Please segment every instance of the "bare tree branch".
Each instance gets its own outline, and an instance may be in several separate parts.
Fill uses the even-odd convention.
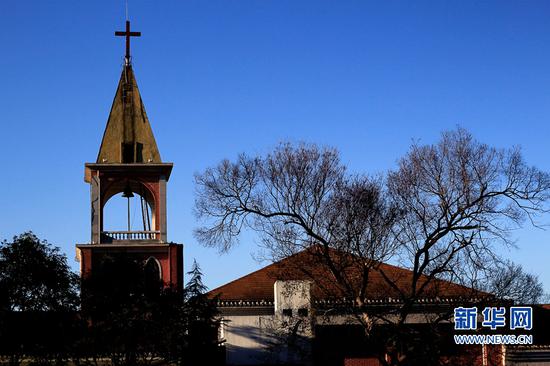
[[[378,319],[398,327],[399,331],[388,342],[385,352],[390,356],[389,365],[396,365],[408,361],[411,337],[398,335],[411,331],[406,322],[420,298],[437,297],[443,287],[453,282],[501,292],[499,287],[488,287],[490,269],[502,262],[494,250],[499,246],[513,246],[511,232],[527,221],[539,227],[540,214],[548,212],[547,206],[550,190],[550,175],[524,163],[520,149],[497,149],[478,142],[465,129],[443,132],[440,142],[432,145],[413,144],[408,154],[399,161],[398,168],[382,177],[354,176],[347,173],[336,150],[309,145],[282,144],[265,157],[249,157],[241,154],[235,162],[224,160],[216,167],[196,175],[197,198],[194,210],[203,225],[194,232],[201,243],[226,251],[236,244],[243,230],[252,230],[259,234],[264,249],[274,259],[281,259],[310,248],[319,267],[325,268],[330,280],[352,304],[351,312],[367,330],[373,325],[365,302],[373,293],[373,275],[385,282],[385,288],[400,299],[399,307],[389,310],[391,314],[372,314]],[[531,284],[531,290],[517,296],[522,299],[535,298],[539,293],[536,280],[508,264],[509,271],[501,270],[513,280]],[[401,276],[381,263],[396,259],[411,272]],[[433,319],[445,319],[447,314],[439,314]],[[315,276],[305,265],[303,271]],[[472,297],[477,290],[471,289]]]

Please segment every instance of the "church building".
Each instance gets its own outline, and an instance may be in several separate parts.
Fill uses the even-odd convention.
[[[132,32],[128,20],[124,31],[114,33],[126,39],[126,53],[119,82],[95,163],[85,163],[84,181],[90,185],[90,242],[75,245],[82,278],[87,278],[98,268],[105,257],[120,255],[140,261],[159,278],[166,287],[183,288],[183,245],[168,241],[167,221],[167,185],[174,164],[162,160],[138,87],[130,54],[130,38],[140,36],[140,32]],[[305,250],[212,290],[209,294],[217,303],[221,318],[220,339],[225,344],[227,365],[299,364],[303,365],[380,366],[379,356],[365,346],[365,330],[346,313],[349,302],[330,279],[330,273],[324,271],[311,253]],[[550,325],[550,310],[540,306],[536,315],[535,338],[546,343],[531,347],[499,347],[497,352],[484,346],[476,347],[471,365],[485,366],[491,364],[521,366],[550,365],[550,340],[545,327]],[[489,295],[448,281],[435,280],[433,295],[418,299],[408,321],[417,328],[426,327],[429,323],[426,319],[432,314],[447,312],[467,301],[476,302],[484,299],[471,297]],[[391,311],[401,307],[398,292],[374,272],[367,287],[366,310],[374,312]],[[116,196],[127,199],[127,230],[108,230],[108,223],[112,218],[106,215],[105,205]],[[406,269],[381,263],[380,266],[398,287],[407,283],[413,273]],[[140,212],[139,229],[132,227],[130,204],[132,198],[138,199]],[[450,344],[448,354],[442,356],[452,364],[464,349]],[[441,329],[451,329],[452,321],[446,321]]]
[[[145,265],[157,272],[164,285],[183,288],[183,245],[169,242],[167,230],[167,184],[173,167],[173,163],[163,162],[138,88],[130,56],[130,37],[140,36],[139,32],[130,32],[130,22],[126,21],[126,30],[114,34],[126,37],[126,53],[121,75],[95,163],[85,163],[84,181],[90,184],[91,234],[90,243],[76,245],[77,259],[80,263],[81,276],[86,277],[91,273],[104,256],[123,254],[134,259],[142,260]],[[106,220],[112,219],[104,215],[107,201],[120,194],[127,199],[128,209],[128,221],[127,230],[110,231],[105,229]],[[130,201],[131,197],[139,197],[143,227],[138,230],[133,229],[130,224]]]

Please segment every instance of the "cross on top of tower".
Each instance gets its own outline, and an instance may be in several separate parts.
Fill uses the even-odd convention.
[[[130,22],[128,19],[126,22],[126,27],[125,31],[117,31],[115,32],[115,36],[122,36],[126,37],[126,48],[125,61],[126,65],[129,65],[131,60],[130,55],[130,37],[139,37],[141,36],[141,32],[131,32],[130,29]]]

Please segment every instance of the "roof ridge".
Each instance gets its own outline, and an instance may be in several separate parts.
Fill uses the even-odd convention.
[[[268,265],[258,269],[243,276],[237,278],[233,280],[215,288],[207,292],[209,293],[217,291],[222,288],[244,279],[248,277],[252,276],[258,273],[266,270],[269,268],[288,260],[293,257],[303,252],[304,251],[300,251],[289,256],[276,261],[269,264]]]
[[[330,292],[334,291],[337,297],[339,292],[336,283],[325,283],[326,268],[322,268],[315,260],[308,259],[303,256],[311,253],[320,246],[312,246],[281,259],[215,288],[207,292],[211,296],[218,296],[223,300],[258,300],[262,298],[269,299],[273,298],[273,284],[277,279],[290,278],[294,274],[284,270],[286,264],[295,269],[296,264],[300,265],[300,260],[304,259],[304,263],[308,262],[306,269],[314,271],[310,275],[317,285],[327,285],[326,290]],[[380,261],[376,261],[378,265],[373,270],[379,274],[370,281],[371,295],[375,297],[380,296],[376,292],[389,285],[382,277],[381,272],[387,272],[389,277],[396,280],[400,291],[408,291],[407,279],[414,274],[410,269]],[[423,297],[439,297],[443,298],[461,296],[472,296],[467,294],[475,293],[479,296],[490,296],[491,294],[445,279],[434,277]],[[428,275],[422,275],[423,280],[427,279]],[[299,274],[296,279],[303,278]],[[353,253],[346,253],[353,256]],[[281,273],[277,273],[278,269]],[[343,252],[338,250],[334,251]]]
[[[466,290],[472,290],[485,295],[492,295],[492,294],[465,285],[451,281],[450,280],[437,277],[433,277],[436,281],[443,282],[449,285],[458,286],[459,286]],[[382,265],[386,266],[391,267],[398,270],[412,273],[414,272],[410,269],[406,268],[384,262],[379,262],[381,267]],[[424,278],[428,276],[422,273],[420,278]]]

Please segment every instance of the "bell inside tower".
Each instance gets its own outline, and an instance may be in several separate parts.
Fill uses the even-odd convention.
[[[113,233],[118,232],[137,233],[142,232],[144,237],[148,233],[152,234],[155,227],[154,204],[143,189],[139,192],[134,192],[128,183],[123,192],[118,193],[112,196],[105,204],[103,212],[103,232],[114,236]]]
[[[157,240],[160,232],[157,226],[155,207],[156,207],[154,194],[148,189],[144,183],[136,180],[127,180],[125,183],[121,182],[114,182],[105,200],[102,217],[102,231],[101,229],[102,242],[109,242],[123,240]]]

